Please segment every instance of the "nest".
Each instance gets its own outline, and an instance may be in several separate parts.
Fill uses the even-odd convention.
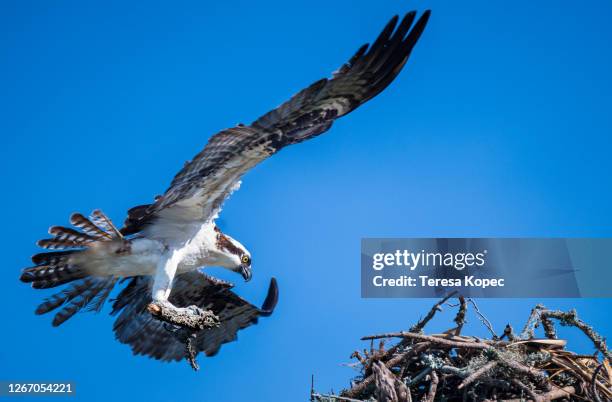
[[[590,326],[578,318],[575,309],[567,312],[548,309],[541,305],[536,305],[519,335],[508,324],[499,336],[489,322],[481,313],[473,300],[459,297],[456,315],[453,328],[441,334],[424,334],[423,329],[454,293],[436,303],[425,317],[407,331],[366,336],[361,339],[371,341],[370,350],[356,351],[350,356],[358,361],[352,365],[359,368],[361,375],[352,382],[352,386],[338,394],[320,394],[311,389],[311,401],[327,402],[346,401],[350,402],[369,401],[389,402],[436,401],[501,401],[508,402],[531,401],[612,401],[612,381],[611,356],[604,339]],[[566,341],[558,338],[556,325],[577,327],[593,342],[596,352],[592,355],[582,355],[566,350]],[[490,339],[467,336],[461,334],[469,303],[491,334]],[[535,331],[541,326],[545,338],[535,338]],[[388,348],[384,346],[392,339],[400,339]]]

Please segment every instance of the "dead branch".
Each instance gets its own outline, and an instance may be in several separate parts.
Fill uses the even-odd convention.
[[[409,332],[396,332],[394,333],[387,333],[362,337],[361,340],[365,340],[397,337],[402,338],[406,338],[421,341],[426,341],[451,348],[480,349],[487,349],[491,346],[480,341],[476,342],[468,342],[470,341],[463,342],[455,341],[443,338],[441,338]]]
[[[488,329],[491,334],[493,339],[497,339],[498,338],[494,330],[493,329],[492,325],[485,315],[481,313],[475,301],[471,298],[467,299],[472,305],[476,313],[479,317],[480,320],[483,324]]]
[[[436,394],[439,381],[439,379],[436,373],[436,371],[432,371],[430,375],[431,379],[429,388],[428,392],[426,396],[423,400],[423,402],[434,402]]]
[[[567,312],[549,310],[542,308],[541,313],[542,317],[558,319],[561,323],[561,325],[569,326],[573,326],[581,330],[593,343],[597,350],[599,350],[606,359],[610,362],[612,362],[612,355],[608,349],[604,338],[599,334],[589,325],[580,319],[578,317],[576,310],[571,310]]]
[[[441,306],[449,299],[457,294],[459,292],[455,291],[450,293],[445,297],[435,304],[424,318],[420,320],[414,325],[409,329],[409,332],[421,332],[429,321],[435,316],[436,312],[441,311]]]
[[[455,318],[454,321],[457,325],[456,330],[455,328],[454,334],[458,336],[461,332],[463,327],[465,324],[465,318],[467,310],[467,306],[465,298],[461,295],[459,298],[459,308]]]
[[[467,377],[459,384],[457,388],[460,389],[470,384],[486,373],[493,369],[497,366],[498,362],[496,361],[490,361],[475,371]]]

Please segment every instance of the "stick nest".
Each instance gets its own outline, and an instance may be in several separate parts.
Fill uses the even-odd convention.
[[[350,356],[358,361],[350,365],[357,367],[361,374],[352,381],[352,386],[338,394],[320,394],[311,389],[311,401],[325,402],[348,401],[410,402],[459,401],[503,401],[508,402],[531,401],[612,401],[612,381],[611,356],[604,339],[590,326],[578,318],[575,309],[567,312],[548,309],[541,305],[534,307],[522,331],[517,335],[509,324],[498,336],[473,300],[460,297],[457,305],[447,304],[452,294],[435,304],[427,315],[407,331],[366,336],[361,339],[370,341],[370,350],[356,351]],[[596,350],[593,355],[580,355],[566,349],[566,341],[557,337],[557,325],[577,327],[590,339]],[[445,304],[458,308],[453,328],[441,334],[423,334],[424,327]],[[491,334],[490,338],[466,336],[461,333],[465,321],[469,303]],[[536,339],[535,332],[541,326],[545,337]],[[387,349],[386,345],[392,339],[400,340]]]

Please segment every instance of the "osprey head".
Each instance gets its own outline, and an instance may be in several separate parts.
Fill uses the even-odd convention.
[[[251,255],[241,243],[229,236],[223,233],[215,225],[216,239],[216,250],[215,250],[217,265],[221,266],[241,274],[245,281],[249,281],[252,277],[251,262]]]

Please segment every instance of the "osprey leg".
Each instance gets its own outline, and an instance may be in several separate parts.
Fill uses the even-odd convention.
[[[173,281],[179,263],[182,257],[179,251],[175,251],[167,258],[162,258],[158,264],[154,280],[152,292],[153,301],[147,307],[148,311],[156,318],[175,325],[193,330],[200,330],[215,327],[219,325],[219,319],[213,312],[204,310],[195,305],[182,308],[176,307],[169,300]]]

